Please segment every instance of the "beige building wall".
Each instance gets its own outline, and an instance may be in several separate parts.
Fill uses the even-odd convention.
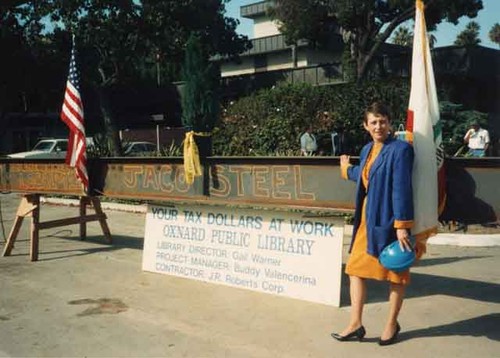
[[[242,63],[238,64],[231,62],[221,63],[221,77],[237,76],[238,75],[251,74],[256,72],[254,65],[254,61],[253,56],[249,58],[242,58]],[[261,68],[260,71],[270,71],[293,68],[293,66],[291,50],[278,53],[266,54],[267,62],[267,66],[265,69]],[[308,59],[309,53],[304,49],[299,49],[297,56],[297,67],[302,67],[310,65],[310,61]]]
[[[310,65],[311,65],[309,52],[307,49],[303,49],[299,48],[297,52],[297,67],[304,67]]]
[[[221,77],[235,76],[240,75],[247,74],[251,74],[255,72],[253,58],[242,58],[241,64],[237,64],[233,62],[226,62],[222,63],[220,69],[221,73]]]
[[[292,50],[290,50],[257,55],[266,57],[267,66],[255,69],[255,63],[254,56],[242,57],[242,64],[230,63],[221,63],[221,76],[225,77],[249,74],[266,71],[272,71],[286,69],[290,69],[294,67],[292,59]],[[324,51],[320,52],[309,50],[305,48],[297,48],[297,67],[303,67],[335,61],[336,59],[332,58],[332,54]],[[281,34],[278,28],[278,22],[270,20],[267,16],[262,16],[253,19],[254,23],[253,30],[254,38],[259,38],[278,35]]]
[[[260,17],[262,18],[258,18],[254,19],[254,27],[253,25],[254,38],[258,38],[276,35],[280,35],[280,30],[279,32],[278,27],[277,22],[275,22],[268,19],[270,18],[264,17]]]
[[[293,65],[291,57],[291,52],[286,51],[288,52],[282,52],[277,54],[275,53],[269,55],[268,53],[267,58],[268,63],[267,70],[269,71],[292,68]]]
[[[291,49],[288,51],[284,51],[284,52],[268,54],[268,63],[267,70],[270,71],[284,69],[289,69],[293,68],[292,54]],[[308,59],[306,51],[298,51],[297,56],[297,67],[302,67],[308,65]]]

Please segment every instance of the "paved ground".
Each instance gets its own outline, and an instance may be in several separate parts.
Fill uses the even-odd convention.
[[[24,225],[11,257],[0,257],[0,356],[25,357],[307,357],[500,357],[500,247],[466,247],[429,245],[428,254],[414,271],[400,321],[402,327],[401,342],[394,346],[380,347],[376,344],[387,309],[385,284],[370,284],[365,319],[367,338],[363,343],[354,342],[342,343],[330,339],[330,332],[340,330],[349,318],[347,279],[343,281],[341,309],[312,303],[141,271],[142,250],[145,214],[106,210],[115,242],[112,246],[103,244],[99,224],[89,224],[89,240],[77,240],[78,226],[48,229],[41,232],[40,261],[33,263],[29,262],[28,220]],[[8,234],[19,199],[15,194],[0,195],[2,219]],[[42,221],[76,214],[77,209],[62,206],[44,205],[42,209]],[[0,232],[0,251],[5,245]]]

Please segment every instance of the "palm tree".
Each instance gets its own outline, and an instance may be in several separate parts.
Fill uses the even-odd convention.
[[[411,30],[406,26],[400,26],[395,32],[393,37],[392,38],[392,43],[403,46],[407,47],[411,47],[413,42],[413,34]]]
[[[435,35],[429,32],[428,35],[428,39],[429,45],[431,49],[434,48],[435,45],[437,41],[437,39]]]
[[[491,41],[495,43],[500,47],[500,25],[499,23],[495,23],[492,27],[489,32],[489,37]]]
[[[458,46],[473,46],[478,45],[481,41],[479,38],[479,34],[480,26],[476,21],[472,21],[467,24],[465,28],[462,32],[458,34],[454,44]]]

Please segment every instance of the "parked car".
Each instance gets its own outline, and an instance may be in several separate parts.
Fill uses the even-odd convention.
[[[33,148],[31,151],[22,152],[10,154],[7,155],[8,158],[35,159],[44,159],[61,158],[65,158],[68,146],[68,139],[45,139],[39,141]]]
[[[134,142],[129,142],[124,144],[124,148],[123,153],[126,156],[155,156],[157,148],[156,144],[149,142],[139,141]]]

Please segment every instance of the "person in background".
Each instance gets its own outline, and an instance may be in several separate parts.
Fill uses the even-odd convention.
[[[351,314],[349,323],[341,333],[331,333],[332,337],[339,341],[347,341],[353,339],[362,340],[366,333],[362,320],[363,311],[366,295],[366,279],[390,282],[388,317],[378,343],[383,346],[395,343],[401,328],[398,322],[398,316],[401,308],[406,287],[410,281],[409,270],[397,273],[384,268],[378,261],[378,256],[386,246],[397,240],[404,250],[412,250],[409,238],[414,216],[413,210],[412,175],[414,155],[413,147],[405,141],[397,140],[390,135],[391,125],[391,118],[388,107],[380,102],[375,102],[365,110],[363,122],[364,127],[373,140],[362,148],[360,156],[360,165],[350,165],[350,156],[340,155],[341,171],[342,177],[356,182],[356,205],[350,254],[345,270],[350,279]],[[417,255],[423,250],[417,246]]]
[[[302,155],[307,156],[311,156],[315,154],[318,148],[316,138],[312,132],[313,130],[312,126],[308,126],[305,131],[300,138],[301,152]]]
[[[464,138],[465,143],[468,145],[469,150],[466,156],[471,157],[484,157],[488,150],[490,142],[489,132],[485,129],[481,128],[479,123],[477,121],[472,123],[471,128],[467,132]]]
[[[340,138],[336,130],[332,130],[331,134],[332,152],[332,156],[337,156],[339,155],[341,151],[341,147]]]

